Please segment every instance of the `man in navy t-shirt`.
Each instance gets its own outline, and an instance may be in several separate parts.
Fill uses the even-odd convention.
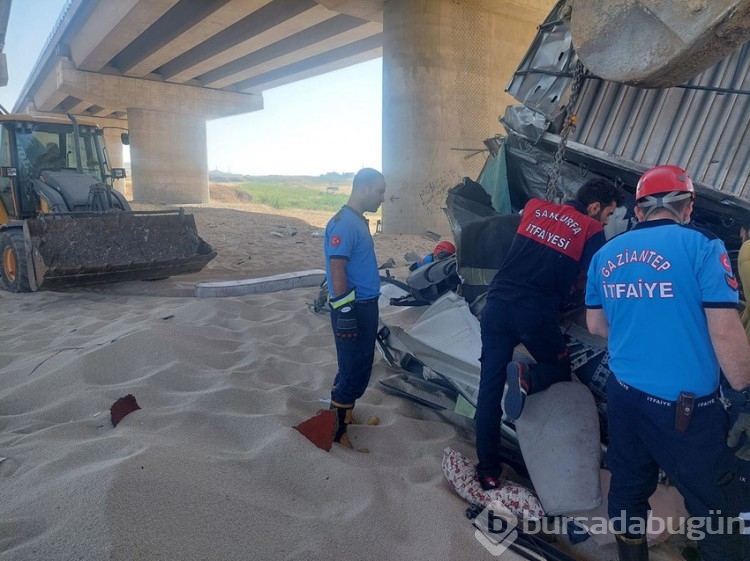
[[[338,369],[331,393],[331,408],[336,413],[337,421],[334,441],[351,447],[346,431],[347,425],[351,423],[352,411],[356,401],[364,392],[369,382],[372,367],[378,323],[378,299],[380,292],[380,280],[373,241],[364,212],[375,212],[383,202],[386,185],[382,173],[370,168],[364,168],[355,175],[350,197],[346,205],[328,222],[325,233],[325,258],[327,282],[330,298],[331,320],[337,354]]]
[[[481,315],[481,332],[482,346],[480,382],[476,416],[477,471],[482,488],[493,489],[500,485],[501,463],[501,416],[513,421],[520,416],[527,393],[543,391],[553,383],[570,379],[571,368],[568,350],[559,325],[560,309],[577,277],[584,273],[592,256],[606,242],[603,228],[618,205],[624,203],[624,194],[607,179],[593,178],[580,187],[574,199],[561,206],[538,198],[529,200],[524,209],[521,221],[506,258],[490,284],[486,303]],[[537,362],[530,367],[520,362],[512,362],[514,347],[522,342]]]

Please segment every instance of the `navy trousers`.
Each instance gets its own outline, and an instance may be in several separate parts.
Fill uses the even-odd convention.
[[[750,536],[740,536],[737,527],[728,535],[727,520],[750,508],[748,489],[737,476],[740,461],[726,445],[728,415],[716,396],[712,395],[697,399],[688,429],[683,434],[675,430],[675,403],[655,398],[619,381],[612,374],[607,381],[607,395],[609,442],[606,458],[612,476],[608,500],[608,511],[616,532],[636,537],[638,528],[644,528],[649,509],[648,498],[656,491],[659,468],[663,470],[685,499],[685,505],[691,517],[699,517],[690,524],[695,530],[690,538],[699,541],[702,559],[706,561],[738,561],[748,559]]]
[[[358,325],[358,336],[352,340],[345,340],[334,336],[337,355],[338,371],[335,377],[331,393],[331,400],[341,406],[353,406],[355,401],[362,396],[369,382],[371,376],[378,325],[378,298],[366,300],[355,301],[354,308]],[[335,334],[335,317],[331,315],[332,327]]]
[[[570,380],[571,371],[569,353],[559,325],[559,314],[556,309],[546,306],[533,309],[518,306],[511,303],[490,298],[483,309],[481,319],[481,337],[482,343],[480,384],[475,418],[476,424],[476,445],[479,462],[476,471],[481,475],[496,477],[502,472],[502,452],[500,443],[502,411],[501,400],[506,380],[506,365],[513,360],[514,347],[521,342],[537,362],[531,368],[531,393],[542,391],[557,382]]]

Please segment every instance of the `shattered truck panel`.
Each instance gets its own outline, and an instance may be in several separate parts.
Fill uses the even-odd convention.
[[[726,57],[679,86],[651,89],[604,80],[590,72],[585,73],[575,112],[576,124],[570,136],[570,144],[579,143],[582,152],[589,148],[598,159],[611,159],[616,167],[632,168],[638,175],[650,167],[667,163],[681,166],[689,172],[696,184],[728,196],[719,200],[730,206],[735,204],[731,195],[750,202],[750,129],[746,126],[750,120],[750,42],[745,42]],[[519,136],[536,145],[547,133],[553,144],[557,142],[574,78],[573,71],[578,60],[568,22],[559,15],[564,2],[559,2],[539,29],[530,49],[511,80],[507,89],[523,106],[510,106],[501,120],[510,134]]]

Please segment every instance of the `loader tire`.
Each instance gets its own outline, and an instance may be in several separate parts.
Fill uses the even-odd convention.
[[[23,232],[17,228],[0,233],[0,283],[3,289],[10,292],[19,293],[31,291],[29,282],[25,246]]]

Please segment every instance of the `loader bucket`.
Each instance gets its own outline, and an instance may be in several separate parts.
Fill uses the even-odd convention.
[[[121,212],[109,214],[57,214],[24,221],[24,234],[29,264],[29,279],[32,290],[49,290],[82,285],[134,280],[155,279],[200,271],[216,254],[208,244],[198,236],[193,216],[176,211],[168,213],[156,212]]]

